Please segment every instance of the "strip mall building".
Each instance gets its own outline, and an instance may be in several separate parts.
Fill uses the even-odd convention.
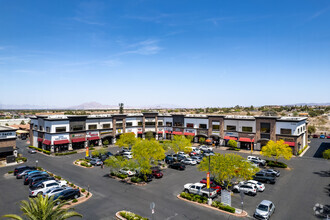
[[[253,150],[259,150],[270,140],[276,141],[282,139],[293,149],[294,155],[307,144],[307,117],[279,117],[257,116],[234,116],[212,115],[177,115],[153,113],[142,113],[141,114],[111,115],[65,116],[67,115],[53,116],[38,116],[31,118],[30,135],[30,141],[33,146],[52,151],[74,150],[87,147],[89,145],[101,145],[106,139],[111,143],[115,143],[122,133],[133,132],[137,137],[144,138],[147,132],[152,132],[155,138],[159,140],[166,139],[171,139],[173,135],[180,135],[193,136],[194,142],[198,142],[201,137],[210,139],[224,145],[231,139],[237,141],[239,148],[248,149],[253,145]]]

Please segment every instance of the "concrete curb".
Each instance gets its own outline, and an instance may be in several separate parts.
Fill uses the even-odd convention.
[[[75,163],[76,161],[73,161],[73,164],[76,166],[89,169],[90,168],[95,168],[93,166],[89,167],[87,167],[80,165],[80,164],[77,160],[77,164]]]
[[[213,207],[206,204],[202,204],[197,202],[191,201],[183,198],[179,195],[177,195],[177,198],[182,200],[188,202],[198,205],[211,209],[227,214],[232,215],[238,217],[244,217],[248,216],[248,213],[247,212],[243,210],[243,213],[240,214],[232,213],[226,211]]]
[[[308,147],[298,156],[301,157],[307,152],[310,147],[309,144]]]
[[[117,219],[122,220],[127,220],[127,219],[121,216],[120,213],[120,212],[124,212],[136,214],[134,213],[129,211],[124,210],[116,212],[116,215],[115,215]]]
[[[127,179],[122,179],[115,176],[111,176],[109,173],[109,177],[113,179],[118,180],[120,182],[132,185],[140,186],[144,186],[148,184],[144,182],[142,183],[135,183],[130,181],[129,177],[125,178]]]

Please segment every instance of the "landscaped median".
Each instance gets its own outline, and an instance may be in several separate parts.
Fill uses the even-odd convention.
[[[135,176],[131,177],[128,177],[128,175],[120,173],[121,172],[110,172],[110,177],[121,181],[121,182],[125,182],[125,183],[137,185],[142,186],[147,184],[144,180],[140,178]]]
[[[248,215],[246,211],[239,212],[233,207],[226,205],[225,205],[218,201],[213,201],[211,206],[207,204],[207,198],[202,196],[188,193],[184,192],[181,193],[181,194],[177,196],[177,198],[192,203],[202,206],[219,211],[227,214],[232,215],[239,217],[245,217]]]
[[[143,217],[134,213],[127,211],[120,211],[116,213],[116,218],[122,220],[148,220],[148,218]]]
[[[89,162],[89,160],[81,158],[82,159],[78,159],[72,163],[75,163],[73,164],[84,168],[93,168],[93,167]]]

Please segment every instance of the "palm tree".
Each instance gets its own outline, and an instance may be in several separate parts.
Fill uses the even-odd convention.
[[[68,203],[59,203],[59,200],[54,200],[53,197],[48,198],[48,196],[44,197],[40,195],[39,194],[37,198],[29,198],[29,202],[25,200],[21,201],[21,211],[23,212],[23,216],[27,218],[25,219],[32,220],[62,220],[67,219],[73,217],[82,217],[82,215],[74,211],[71,211],[71,209],[67,209],[63,208],[62,207]],[[17,215],[13,214],[8,214],[1,217],[19,220],[23,220],[23,218]]]

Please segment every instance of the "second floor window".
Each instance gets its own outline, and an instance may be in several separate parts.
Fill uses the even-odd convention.
[[[178,127],[182,127],[184,125],[180,122],[174,122],[174,126]]]
[[[88,130],[93,130],[97,129],[97,125],[88,125]]]
[[[46,132],[50,132],[50,127],[46,127]]]
[[[236,131],[236,126],[231,125],[227,125],[227,126],[226,130],[231,131]]]
[[[57,132],[55,133],[66,132],[66,127],[56,127],[55,131]]]
[[[126,127],[131,127],[132,125],[133,127],[132,122],[126,122]]]
[[[163,122],[162,121],[158,121],[158,126],[163,126]]]
[[[138,126],[142,126],[142,121],[138,121]]]
[[[194,124],[192,123],[188,123],[187,122],[186,127],[191,128],[195,127],[194,126]]]
[[[219,131],[220,129],[220,125],[217,125],[213,124],[212,126],[212,130],[215,131]]]
[[[205,124],[199,124],[199,128],[202,129],[206,129],[207,127],[207,125]]]
[[[145,122],[145,125],[148,126],[155,126],[155,122]]]
[[[243,132],[252,132],[252,127],[247,127],[243,126],[242,129]]]
[[[110,124],[103,124],[103,128],[106,129],[106,128],[110,128]]]
[[[280,134],[292,135],[290,134],[292,134],[292,130],[290,129],[285,129],[281,128],[280,130]]]
[[[172,127],[172,122],[166,122],[166,126]]]
[[[116,128],[122,128],[123,127],[123,123],[116,123]]]
[[[72,131],[80,131],[84,129],[84,126],[82,125],[73,125],[71,128]]]
[[[265,133],[269,134],[270,132],[270,123],[260,123],[260,131],[261,133]]]

